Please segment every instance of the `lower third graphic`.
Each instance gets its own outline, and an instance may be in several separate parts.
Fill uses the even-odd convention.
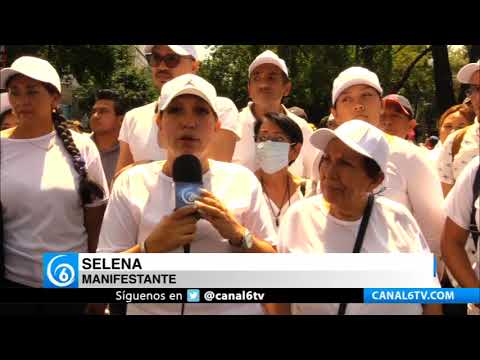
[[[45,253],[43,256],[43,288],[78,288],[78,254],[74,253]]]

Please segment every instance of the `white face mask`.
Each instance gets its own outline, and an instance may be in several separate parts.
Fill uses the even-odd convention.
[[[290,144],[288,143],[267,141],[265,142],[256,143],[256,159],[258,164],[262,170],[269,174],[272,174],[277,172],[283,168],[288,166],[289,161],[288,156],[289,156]]]

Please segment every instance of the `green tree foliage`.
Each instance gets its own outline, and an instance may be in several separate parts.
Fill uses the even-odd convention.
[[[75,92],[75,97],[78,101],[79,105],[79,112],[83,114],[87,113],[93,104],[96,91],[100,89],[111,89],[116,91],[124,102],[126,109],[130,109],[147,104],[159,96],[153,85],[150,73],[148,68],[138,68],[133,65],[133,55],[130,47],[125,45],[108,46],[112,49],[113,66],[113,70],[108,78],[100,82],[93,76],[89,77]]]
[[[285,99],[285,106],[300,106],[306,110],[312,122],[316,123],[330,112],[331,87],[334,79],[340,72],[350,66],[364,66],[377,73],[386,94],[394,91],[408,97],[416,111],[416,118],[422,132],[434,132],[436,120],[440,112],[440,108],[435,100],[436,93],[431,46],[427,45],[226,45],[224,46],[214,46],[209,58],[202,65],[200,74],[212,82],[222,96],[230,97],[240,109],[248,103],[248,66],[258,54],[267,49],[274,51],[285,60],[289,69],[293,87],[291,95]],[[468,52],[466,48],[458,48],[449,52],[452,74],[456,74],[461,66],[468,62]],[[454,91],[460,99],[460,86],[454,81]]]
[[[78,107],[72,115],[76,117],[80,117],[88,112],[94,101],[94,95],[97,90],[107,88],[117,91],[125,103],[126,108],[130,109],[153,101],[158,95],[151,80],[151,76],[148,69],[134,67],[134,55],[131,46],[125,45],[24,45],[20,46],[6,46],[10,64],[18,57],[25,55],[38,56],[48,60],[56,69],[62,78],[73,76],[81,86],[73,94]]]

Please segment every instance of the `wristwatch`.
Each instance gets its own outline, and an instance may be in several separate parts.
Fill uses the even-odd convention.
[[[241,241],[241,247],[244,249],[251,249],[253,246],[253,236],[248,229],[245,228],[245,231]]]
[[[148,252],[146,248],[146,240],[143,241],[139,243],[140,251],[142,253],[148,253]]]

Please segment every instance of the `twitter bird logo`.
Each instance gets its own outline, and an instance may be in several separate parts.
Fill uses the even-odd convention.
[[[198,289],[188,289],[187,292],[187,302],[199,302],[200,300],[200,290]]]

